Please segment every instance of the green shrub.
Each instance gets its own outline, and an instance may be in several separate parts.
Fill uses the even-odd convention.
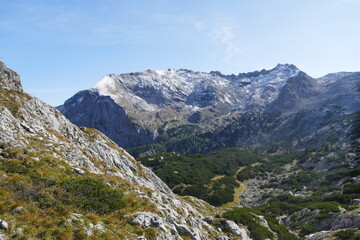
[[[305,224],[304,226],[303,224],[300,232],[300,235],[303,236],[316,232],[317,230],[315,226],[311,224]]]
[[[104,214],[112,212],[122,208],[125,206],[125,202],[122,199],[122,194],[108,186],[99,180],[94,179],[90,178],[84,178],[80,179],[74,178],[75,179],[68,180],[62,183],[62,185],[67,193],[69,198],[67,200],[69,204],[74,205],[82,209],[89,211],[93,211],[99,214]]]
[[[15,148],[7,148],[3,150],[0,155],[4,158],[11,159],[18,159],[22,157],[24,153],[23,150]]]
[[[291,217],[292,222],[293,221],[296,221],[298,219],[299,215],[298,213],[294,213]]]
[[[356,183],[358,184],[346,184],[344,187],[343,194],[360,194],[360,183]]]
[[[360,175],[360,167],[355,167],[357,168],[342,170],[336,171],[336,172],[332,174],[326,175],[325,179],[322,183],[323,186],[327,186],[336,181],[338,181],[347,177],[349,178],[356,177]]]
[[[352,240],[359,239],[360,235],[355,236],[356,231],[354,230],[343,230],[338,232],[334,235],[337,237],[343,240]]]
[[[256,217],[252,214],[243,209],[238,208],[234,208],[223,215],[223,217],[236,222],[236,223],[240,223],[247,226],[250,232],[250,237],[254,239],[255,240],[261,240],[269,238],[272,239],[274,236],[268,229],[260,225],[256,219],[255,220]]]
[[[332,212],[335,213],[340,211],[339,206],[339,204],[335,202],[317,202],[319,203],[314,203],[307,206],[305,207],[311,210],[313,210],[317,209],[321,210],[321,213],[328,213]]]
[[[277,222],[275,218],[270,219],[267,217],[265,217],[271,230],[276,232],[278,236],[278,240],[294,240],[299,238],[295,235],[289,232],[289,231],[284,224],[278,224],[277,226]]]
[[[150,167],[175,193],[182,195],[191,195],[202,199],[216,206],[222,205],[233,200],[234,189],[238,186],[235,176],[240,166],[245,166],[261,160],[257,155],[243,148],[230,148],[203,154],[198,153],[187,156],[175,153],[164,153],[152,156],[137,159],[144,165]]]
[[[359,198],[360,198],[360,193],[358,194],[333,194],[326,197],[325,197],[323,201],[328,201],[337,202],[341,204],[348,204],[350,203],[352,199]]]
[[[258,174],[258,173],[255,169],[254,167],[248,167],[238,173],[237,178],[240,181],[244,181],[246,180],[255,178]]]
[[[270,215],[271,216],[277,216],[285,214],[290,214],[301,209],[302,208],[294,204],[288,204],[290,203],[275,201],[277,202],[271,202],[268,204],[257,207],[263,212]]]
[[[0,163],[0,169],[6,172],[11,173],[26,173],[28,170],[22,163],[21,161],[14,159],[3,159]]]

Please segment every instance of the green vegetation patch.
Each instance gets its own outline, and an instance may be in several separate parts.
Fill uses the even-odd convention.
[[[31,98],[28,94],[15,91],[1,90],[0,91],[0,106],[3,106],[7,108],[15,118],[18,118],[19,116],[19,110],[21,107],[21,103],[20,105],[19,100],[30,100]]]
[[[360,183],[353,184],[349,183],[350,184],[346,184],[344,187],[343,193],[346,194],[360,194]]]
[[[104,214],[108,213],[113,212],[124,207],[125,203],[122,199],[123,195],[105,184],[102,181],[91,178],[72,178],[61,183],[61,185],[67,193],[68,198],[65,199],[68,204],[73,204],[87,211],[93,211],[99,214]]]
[[[335,236],[342,240],[360,240],[360,233],[358,233],[354,230],[348,229],[350,230],[343,230],[336,233]]]
[[[340,180],[342,179],[355,177],[360,176],[360,168],[358,165],[358,167],[347,169],[337,171],[331,174],[325,176],[325,180],[321,183],[323,186],[328,186],[335,182]]]
[[[310,224],[305,224],[301,226],[301,228],[300,235],[303,236],[313,233],[317,231],[317,229],[314,225],[309,223]]]
[[[249,229],[250,233],[250,237],[256,240],[260,240],[269,238],[273,239],[274,235],[266,228],[260,225],[258,219],[257,221],[256,216],[249,212],[244,209],[239,208],[235,208],[223,214],[223,217],[234,221],[238,224],[240,223],[244,225]]]
[[[290,233],[288,229],[282,224],[278,224],[277,220],[267,215],[260,212],[255,209],[243,208],[234,208],[226,212],[222,217],[235,221],[236,223],[240,223],[244,225],[249,229],[250,233],[250,237],[256,240],[270,239],[274,239],[274,235],[268,228],[264,227],[260,224],[259,217],[255,215],[260,215],[264,216],[264,217],[272,231],[276,232],[279,240],[292,240],[299,239],[294,234]]]
[[[164,153],[153,156],[140,158],[137,160],[149,167],[176,193],[182,195],[191,195],[202,199],[216,206],[222,205],[233,200],[234,189],[239,186],[235,176],[240,166],[246,166],[256,162],[261,161],[261,158],[255,154],[245,149],[239,148],[229,148],[205,154],[194,154],[187,156],[175,153]]]
[[[176,193],[180,195],[191,195],[202,199],[215,206],[219,206],[233,201],[235,190],[239,185],[237,181],[243,181],[254,178],[258,176],[263,176],[270,172],[277,173],[281,173],[285,164],[292,163],[298,156],[299,152],[291,153],[282,152],[274,154],[262,153],[255,153],[249,149],[239,148],[225,148],[220,150],[204,154],[197,153],[186,156],[176,153],[164,153],[152,156],[137,158],[141,163],[150,168]],[[245,167],[240,171],[238,169],[242,167]]]

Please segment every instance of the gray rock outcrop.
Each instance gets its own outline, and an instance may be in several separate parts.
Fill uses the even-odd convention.
[[[249,237],[245,229],[246,228],[241,227],[238,225],[233,221],[228,220],[225,222],[224,229],[227,231],[231,233],[236,236],[240,236],[242,240],[251,240],[253,239]]]
[[[157,214],[148,212],[139,212],[131,214],[135,216],[132,220],[132,223],[140,225],[143,228],[147,228],[152,227],[161,229],[165,231],[166,231],[166,229],[163,222],[163,219],[158,216]]]
[[[16,91],[23,92],[22,83],[21,85],[20,77],[17,73],[7,67],[4,62],[0,59],[0,89],[7,90],[11,90]]]

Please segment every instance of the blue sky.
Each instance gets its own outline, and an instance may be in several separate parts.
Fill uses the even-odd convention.
[[[218,70],[226,74],[252,71],[271,68],[278,63],[292,63],[312,76],[318,77],[330,72],[345,71],[360,71],[360,0],[181,0],[74,0],[70,1],[58,0],[0,0],[0,56],[8,66],[20,74],[26,91],[52,105],[58,105],[78,91],[92,86],[106,74],[140,71],[150,68],[160,69],[177,68],[185,68],[201,71]]]

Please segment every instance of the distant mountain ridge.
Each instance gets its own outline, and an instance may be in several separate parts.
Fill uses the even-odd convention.
[[[76,125],[96,128],[104,133],[121,146],[127,148],[159,142],[162,135],[169,130],[190,124],[199,127],[202,133],[211,132],[220,132],[229,125],[230,129],[245,113],[265,115],[280,114],[281,118],[277,118],[278,124],[267,132],[268,136],[266,141],[270,141],[274,130],[286,131],[280,127],[296,115],[304,120],[309,129],[315,130],[333,120],[360,110],[359,94],[356,90],[359,85],[360,73],[343,73],[329,74],[321,78],[314,79],[291,64],[278,64],[276,68],[235,75],[227,75],[213,71],[208,73],[182,69],[155,70],[151,69],[142,72],[123,74],[111,74],[106,76],[91,88],[77,93],[57,108]],[[330,111],[334,113],[332,117],[323,120],[319,123],[314,116]],[[290,140],[309,137],[310,136],[294,136]],[[235,139],[239,146],[250,144],[239,141]],[[289,140],[289,138],[280,138],[276,140]],[[263,143],[254,141],[251,144]],[[307,113],[301,116],[302,111]],[[220,136],[221,139],[229,136]]]

